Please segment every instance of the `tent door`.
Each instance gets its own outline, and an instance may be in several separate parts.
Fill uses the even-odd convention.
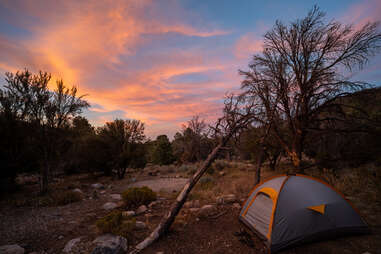
[[[248,208],[247,216],[248,216],[252,218],[253,225],[256,230],[260,233],[267,238],[267,235],[269,231],[269,227],[271,220],[272,213],[273,203],[272,199],[269,196],[264,193],[260,192],[261,193],[258,193],[253,203],[249,209]]]

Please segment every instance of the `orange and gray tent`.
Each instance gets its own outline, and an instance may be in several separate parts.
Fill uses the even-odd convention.
[[[367,225],[349,203],[345,200],[343,196],[332,187],[323,181],[304,175],[282,175],[274,177],[255,186],[244,205],[239,217],[242,222],[266,241],[271,252],[274,253],[282,249],[305,242],[318,240],[340,236],[346,234],[363,233],[367,233],[368,229]]]

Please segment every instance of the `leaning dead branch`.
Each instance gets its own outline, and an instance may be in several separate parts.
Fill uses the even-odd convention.
[[[138,244],[130,253],[138,253],[153,243],[168,231],[182,207],[191,191],[216,158],[221,149],[225,147],[228,141],[235,135],[237,135],[249,125],[253,120],[254,104],[248,104],[243,100],[230,94],[225,101],[224,113],[223,117],[219,118],[216,123],[211,129],[213,130],[213,134],[219,141],[216,146],[194,175],[189,179],[176,199],[159,224],[148,237]]]

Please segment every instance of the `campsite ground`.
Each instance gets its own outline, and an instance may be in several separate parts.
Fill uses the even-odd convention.
[[[159,195],[161,202],[150,209],[148,213],[137,216],[137,220],[145,222],[148,227],[144,230],[136,231],[130,244],[136,243],[145,238],[158,223],[172,202],[187,177],[194,171],[195,165],[185,167],[166,166],[160,167],[151,166],[142,171],[132,172],[125,180],[113,180],[108,177],[83,174],[59,178],[51,187],[57,192],[78,188],[83,192],[84,200],[62,206],[43,206],[36,194],[38,190],[38,183],[24,184],[18,192],[1,201],[0,216],[0,245],[11,244],[19,244],[29,252],[45,253],[60,253],[68,241],[78,237],[82,238],[72,253],[90,253],[93,246],[92,241],[98,234],[95,221],[110,212],[101,207],[107,202],[114,202],[110,195],[120,193],[130,186],[139,184],[150,185]],[[252,247],[233,234],[244,227],[238,220],[239,209],[236,204],[217,205],[216,215],[201,219],[188,208],[183,208],[168,234],[148,248],[142,253],[267,253],[261,241],[255,235],[251,235]],[[284,251],[283,253],[381,253],[381,207],[379,175],[380,170],[372,164],[355,169],[346,169],[335,172],[326,170],[322,171],[311,168],[307,173],[323,179],[338,188],[358,209],[371,228],[372,234],[368,235],[347,237],[304,245]],[[253,186],[254,169],[251,164],[239,162],[224,162],[222,167],[203,178],[189,196],[190,200],[199,200],[202,205],[216,203],[216,197],[227,194],[234,194],[238,203],[242,203]],[[281,173],[289,166],[285,163],[276,171],[265,170],[262,178]],[[105,186],[105,190],[95,190],[90,184],[101,183]],[[37,200],[41,206],[36,207]]]

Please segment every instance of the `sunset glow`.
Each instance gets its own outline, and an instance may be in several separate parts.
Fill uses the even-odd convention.
[[[170,0],[161,1],[149,0],[49,1],[30,1],[6,0],[0,2],[0,69],[1,81],[0,86],[4,84],[4,72],[13,72],[27,68],[33,72],[41,70],[52,73],[54,79],[62,78],[66,84],[79,86],[79,94],[86,94],[91,106],[84,114],[95,126],[101,126],[107,121],[117,118],[143,120],[146,124],[147,136],[154,138],[162,133],[171,137],[181,128],[181,124],[196,114],[210,123],[220,115],[224,96],[228,92],[234,92],[240,88],[240,79],[238,69],[246,68],[251,55],[262,51],[262,35],[279,19],[286,22],[291,21],[306,14],[315,2],[305,1],[277,1],[276,5],[270,1],[204,1]],[[335,19],[348,23],[363,24],[367,21],[381,20],[381,0],[355,1],[339,1],[318,1],[320,8],[327,13],[327,19]],[[356,73],[354,77],[377,84],[381,79],[381,56],[377,55],[363,71]]]

